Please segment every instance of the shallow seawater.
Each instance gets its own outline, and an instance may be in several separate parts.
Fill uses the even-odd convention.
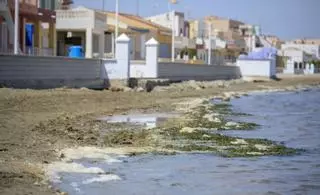
[[[243,195],[252,194],[316,194],[320,194],[320,89],[307,91],[263,94],[253,94],[247,97],[236,99],[231,102],[235,111],[253,115],[242,117],[232,117],[237,120],[253,122],[263,125],[255,131],[226,131],[225,134],[243,137],[266,138],[284,143],[286,146],[305,149],[301,155],[282,157],[270,156],[255,158],[224,158],[209,154],[183,154],[170,156],[154,155],[145,155],[129,157],[117,157],[123,162],[109,163],[84,159],[76,161],[88,167],[99,167],[111,174],[117,175],[120,179],[102,182],[97,181],[92,183],[84,182],[91,178],[100,176],[87,174],[67,173],[62,173],[62,183],[58,184],[61,189],[71,194],[102,194],[141,195],[160,194],[171,195],[182,194],[186,195],[239,194]]]
[[[178,114],[172,113],[156,113],[146,114],[142,114],[132,113],[134,114],[122,115],[117,115],[99,118],[99,120],[107,121],[109,123],[125,123],[144,126],[148,128],[152,128],[156,127],[160,124],[164,122],[170,118],[174,117],[178,117]]]

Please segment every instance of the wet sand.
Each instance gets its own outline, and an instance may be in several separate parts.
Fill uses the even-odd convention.
[[[85,89],[64,89],[42,90],[32,90],[0,89],[0,194],[56,194],[55,190],[49,188],[46,183],[42,183],[43,177],[41,165],[59,160],[58,152],[60,149],[77,146],[102,146],[98,138],[101,130],[106,128],[106,124],[96,119],[99,117],[116,114],[125,114],[129,111],[142,112],[160,112],[171,111],[175,103],[189,100],[189,98],[208,97],[220,95],[224,92],[247,92],[255,90],[268,90],[291,87],[291,86],[320,84],[320,75],[312,76],[285,77],[281,81],[236,83],[228,86],[207,86],[203,89],[197,90],[187,85],[186,86],[148,93],[142,92],[124,92],[96,91]]]

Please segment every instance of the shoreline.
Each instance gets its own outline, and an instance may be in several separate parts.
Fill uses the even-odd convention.
[[[49,189],[46,183],[41,183],[43,176],[43,171],[37,165],[41,164],[44,165],[59,160],[59,151],[64,148],[68,148],[76,146],[85,146],[102,147],[95,138],[100,129],[106,127],[102,124],[97,122],[94,117],[115,114],[124,114],[135,109],[139,112],[166,111],[171,110],[174,104],[196,98],[209,98],[214,97],[230,99],[255,91],[265,90],[265,92],[280,91],[292,91],[309,86],[319,86],[320,82],[320,77],[295,77],[293,78],[286,78],[281,81],[257,82],[242,82],[239,84],[231,84],[226,87],[217,86],[205,88],[200,90],[193,90],[192,88],[176,92],[169,91],[147,93],[131,92],[125,92],[115,93],[107,91],[100,92],[88,90],[61,89],[40,91],[24,90],[0,89],[1,99],[5,106],[0,110],[1,118],[1,129],[3,134],[13,131],[1,139],[1,153],[6,154],[0,158],[1,171],[0,191],[9,194],[15,191],[26,191],[36,194],[40,192],[43,194],[56,194],[55,190]],[[116,102],[119,105],[112,105],[108,104],[107,100]],[[25,130],[21,138],[16,134]],[[145,100],[141,104],[141,99]],[[67,101],[62,103],[65,98]]]

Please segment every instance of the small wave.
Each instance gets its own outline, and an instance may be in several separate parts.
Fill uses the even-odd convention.
[[[55,163],[49,164],[47,167],[46,171],[46,175],[49,177],[50,181],[57,183],[61,182],[60,178],[59,173],[79,173],[98,174],[102,174],[106,172],[102,169],[97,167],[86,167],[81,164],[76,163],[56,162]]]
[[[82,184],[87,185],[87,184],[96,183],[96,182],[101,183],[110,181],[114,181],[121,180],[121,178],[117,175],[110,174],[106,175],[101,175],[97,177],[91,178],[83,181]]]

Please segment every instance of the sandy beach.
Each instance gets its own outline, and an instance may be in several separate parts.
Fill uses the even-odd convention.
[[[280,89],[293,90],[306,86],[320,85],[320,75],[309,76],[283,77],[278,81],[251,82],[237,81],[203,83],[191,82],[176,84],[170,87],[158,88],[152,92],[114,92],[106,90],[100,91],[85,89],[69,89],[33,90],[11,89],[4,88],[0,89],[0,194],[57,194],[56,190],[42,182],[44,175],[41,166],[59,160],[59,150],[77,146],[98,146],[103,147],[99,141],[100,130],[106,127],[104,123],[97,120],[98,117],[119,114],[125,114],[131,111],[142,113],[149,112],[161,112],[172,111],[174,104],[190,100],[194,98],[209,98],[215,96],[221,96],[225,97],[228,92],[245,93],[258,90],[270,91]]]

